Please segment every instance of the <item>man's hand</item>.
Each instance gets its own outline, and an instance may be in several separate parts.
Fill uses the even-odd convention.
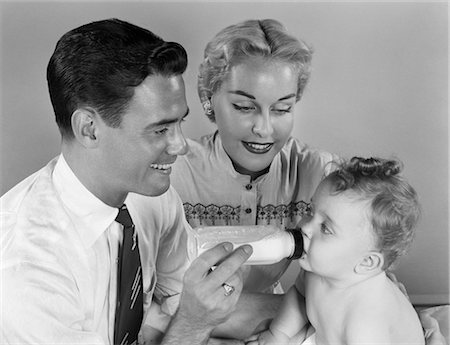
[[[194,260],[184,276],[183,287],[178,311],[175,315],[163,340],[163,344],[178,344],[182,343],[199,344],[206,344],[212,329],[226,320],[234,309],[241,293],[243,284],[241,266],[250,256],[252,252],[251,246],[247,245],[242,246],[233,251],[232,243],[222,243],[207,251]],[[212,266],[216,269],[211,270]]]
[[[184,287],[182,292],[178,314],[190,319],[194,323],[206,324],[212,327],[219,325],[227,319],[229,315],[234,309],[241,292],[243,285],[240,266],[248,259],[252,252],[251,246],[244,246],[237,249],[230,256],[233,246],[229,243],[223,243],[204,253],[195,260],[187,271],[184,278]],[[223,284],[233,287],[235,290],[228,295]],[[216,267],[213,271],[210,267]]]

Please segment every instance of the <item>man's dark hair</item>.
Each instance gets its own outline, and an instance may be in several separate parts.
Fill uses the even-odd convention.
[[[187,55],[185,50],[180,44],[173,42],[167,42],[150,31],[118,19],[109,19],[94,22],[81,26],[68,32],[61,37],[49,62],[47,69],[47,78],[50,96],[58,126],[63,137],[70,138],[74,137],[71,125],[71,116],[75,110],[82,107],[95,109],[109,126],[117,127],[121,124],[122,115],[129,103],[134,93],[134,88],[141,84],[148,75],[159,75],[167,77],[183,74],[187,66]]]

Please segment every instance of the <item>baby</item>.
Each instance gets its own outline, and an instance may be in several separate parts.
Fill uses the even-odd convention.
[[[307,344],[424,344],[424,336],[417,314],[407,298],[385,273],[407,250],[413,238],[413,229],[419,215],[419,207],[416,192],[399,174],[402,168],[399,161],[372,158],[366,159],[355,157],[341,165],[319,184],[311,201],[311,217],[302,229],[304,240],[304,254],[299,260],[304,273],[286,295],[280,313],[272,322],[269,330],[260,334],[247,344],[288,344],[303,328]],[[306,336],[306,327],[308,320],[316,332]]]

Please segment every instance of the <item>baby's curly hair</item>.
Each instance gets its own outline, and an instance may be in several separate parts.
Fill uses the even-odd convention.
[[[407,253],[414,236],[414,229],[420,215],[420,207],[417,194],[413,187],[400,174],[404,165],[398,160],[393,159],[369,158],[354,157],[349,160],[338,163],[337,169],[327,176],[326,180],[330,182],[334,195],[347,191],[351,191],[361,199],[370,201],[371,212],[370,219],[375,236],[378,242],[377,246],[384,256],[385,260],[383,270],[392,267],[399,257]]]

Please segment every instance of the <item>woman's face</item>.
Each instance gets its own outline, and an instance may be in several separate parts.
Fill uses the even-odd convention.
[[[276,154],[281,150],[289,137],[293,126],[294,107],[296,102],[298,72],[295,72],[290,64],[279,62],[269,62],[262,59],[248,60],[232,68],[227,79],[222,84],[220,88],[212,97],[211,101],[224,149],[233,162],[236,170],[241,173],[256,177],[258,173],[269,167]]]

